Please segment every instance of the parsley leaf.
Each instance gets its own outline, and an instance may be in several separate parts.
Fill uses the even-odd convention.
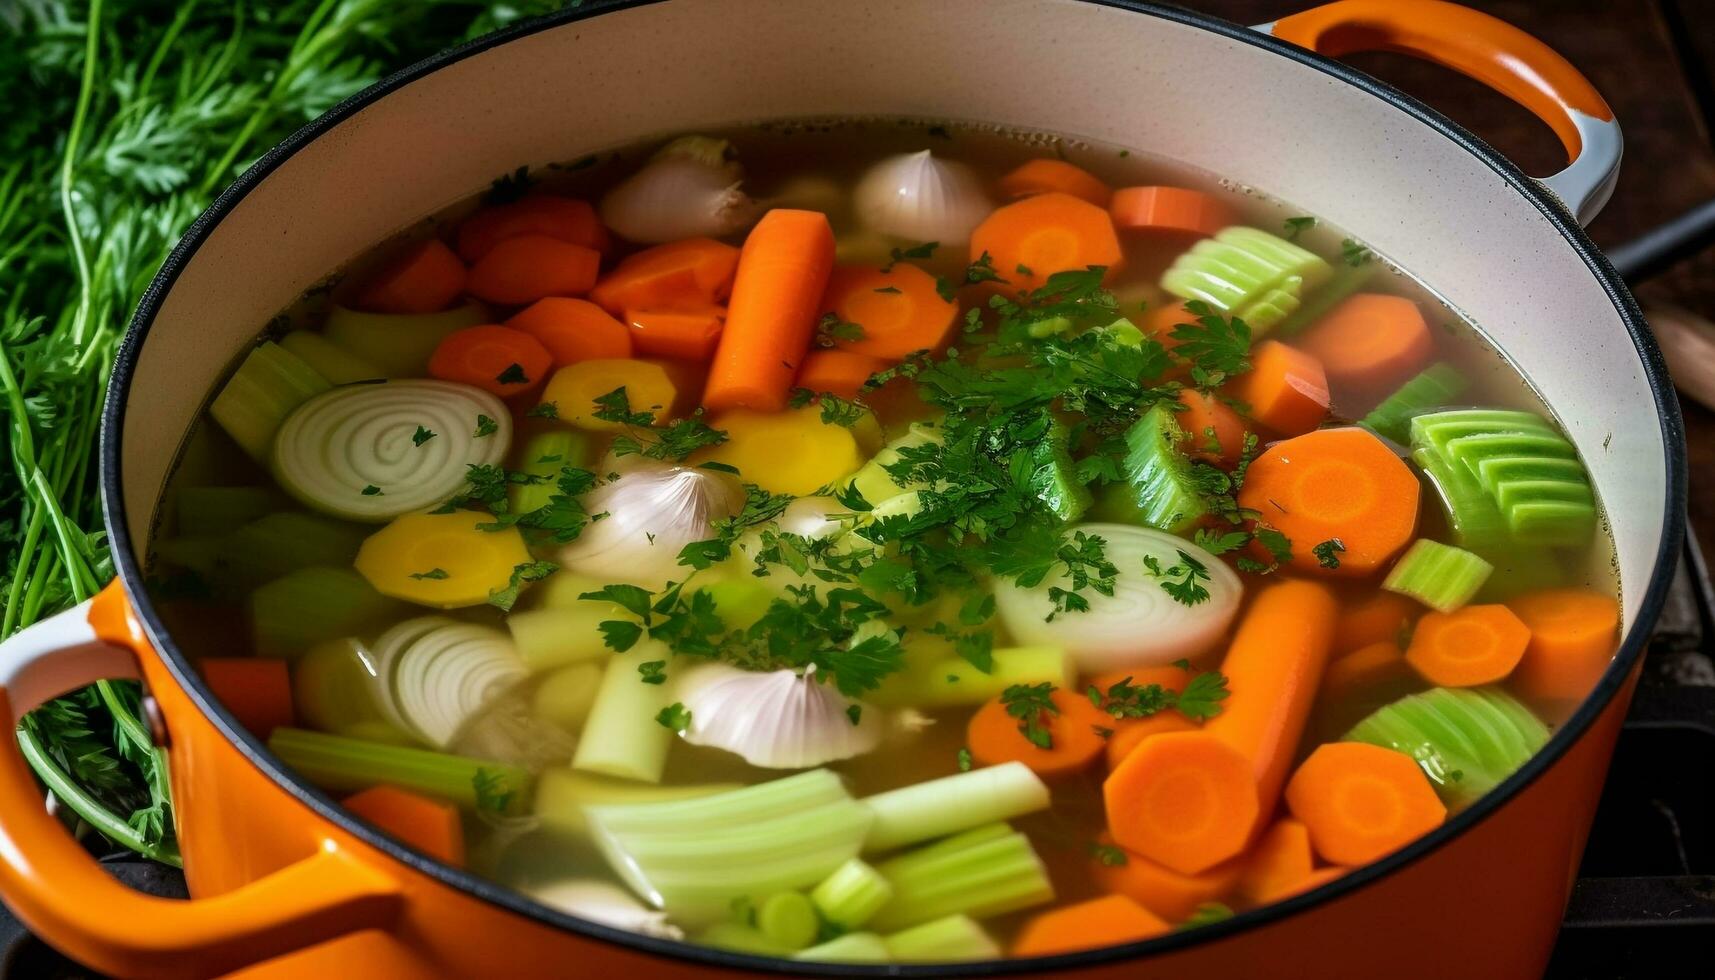
[[[1287,217],[1283,223],[1286,233],[1286,240],[1296,242],[1303,233],[1317,225],[1317,219],[1310,216]]]
[[[442,568],[436,567],[424,572],[412,573],[408,576],[414,580],[444,580],[450,577],[449,573]]]
[[[893,247],[890,251],[890,261],[880,269],[882,273],[891,272],[893,267],[900,262],[909,259],[930,259],[939,246],[939,242],[926,242],[906,248]]]
[[[513,363],[496,376],[496,381],[501,384],[526,384],[530,381],[521,365]]]
[[[510,611],[523,588],[527,584],[542,580],[560,567],[554,562],[543,560],[532,560],[516,565],[511,572],[507,586],[490,592],[487,602],[505,611]]]
[[[1350,266],[1355,267],[1361,266],[1373,260],[1374,254],[1369,248],[1351,238],[1344,238],[1341,244],[1341,252],[1343,260]]]
[[[369,484],[360,491],[363,496],[374,496],[383,495],[383,491],[377,485]]]
[[[970,771],[973,766],[973,757],[968,747],[961,747],[958,752],[956,758],[956,763],[959,771],[963,772]]]
[[[661,710],[656,716],[657,723],[682,736],[691,725],[692,713],[680,702],[676,702]]]
[[[1185,304],[1185,309],[1195,317],[1195,322],[1176,324],[1170,335],[1177,343],[1172,352],[1173,356],[1189,364],[1193,380],[1199,388],[1217,387],[1229,377],[1250,370],[1249,354],[1252,337],[1250,327],[1237,317],[1224,317],[1202,300],[1193,300]]]
[[[1194,533],[1192,541],[1213,555],[1223,555],[1244,546],[1250,539],[1250,535],[1242,531],[1229,531],[1223,532],[1208,528],[1199,528]]]
[[[526,417],[548,419],[553,420],[559,418],[557,404],[550,401],[540,403],[525,413]]]
[[[1059,715],[1059,710],[1050,697],[1056,688],[1050,681],[1033,685],[1011,685],[1003,690],[1000,699],[1008,716],[1019,719],[1019,732],[1032,744],[1043,749],[1052,748],[1053,742],[1048,726],[1050,717]]]
[[[419,447],[426,442],[435,437],[436,433],[418,424],[412,438],[413,445]]]
[[[842,320],[836,313],[828,312],[821,317],[816,326],[816,340],[819,345],[825,347],[832,347],[841,341],[852,342],[864,339],[866,335],[863,327],[858,323]]]
[[[477,423],[474,434],[474,438],[484,438],[494,435],[498,430],[498,422],[484,414],[478,414]]]
[[[1176,696],[1174,705],[1180,713],[1193,720],[1205,720],[1219,714],[1222,709],[1219,703],[1229,696],[1227,677],[1218,671],[1205,671],[1192,677],[1183,691]]]
[[[1346,548],[1341,540],[1336,537],[1324,541],[1314,546],[1312,552],[1317,559],[1320,567],[1331,569],[1338,569],[1341,563],[1338,554],[1346,552]]]
[[[663,685],[667,679],[665,668],[668,663],[664,660],[654,660],[640,663],[637,668],[640,675],[642,683],[653,685]]]
[[[1092,857],[1104,866],[1113,867],[1125,866],[1128,862],[1127,853],[1121,848],[1113,845],[1091,842],[1089,848]]]

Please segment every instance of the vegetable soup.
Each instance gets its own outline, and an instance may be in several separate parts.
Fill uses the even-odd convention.
[[[214,397],[181,457],[152,552],[152,584],[170,625],[225,705],[288,765],[406,844],[569,913],[641,933],[801,960],[886,963],[1038,955],[1148,938],[1300,894],[1411,843],[1517,771],[1596,682],[1618,642],[1617,585],[1597,500],[1577,452],[1516,370],[1434,294],[1345,233],[1256,192],[1139,152],[999,129],[883,120],[769,124],[665,139],[512,175],[353,261],[272,322]]]

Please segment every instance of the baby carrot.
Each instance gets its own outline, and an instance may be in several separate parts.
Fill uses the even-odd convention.
[[[724,301],[730,292],[740,255],[739,248],[707,238],[694,238],[664,244],[640,251],[626,258],[591,290],[590,298],[617,317],[627,309],[669,309],[704,306]]]
[[[552,355],[555,368],[585,360],[630,358],[633,352],[632,336],[625,326],[589,300],[565,297],[544,297],[504,321],[506,326],[531,335]]]
[[[1320,745],[1294,774],[1285,792],[1290,813],[1305,825],[1316,853],[1326,861],[1342,865],[1361,865],[1380,858],[1439,826],[1446,818],[1446,808],[1413,758],[1400,752],[1364,743],[1342,742]]]
[[[455,331],[444,338],[430,357],[428,371],[432,377],[472,385],[503,397],[534,390],[545,381],[553,367],[553,358],[545,347],[528,333],[497,325],[482,325]]]
[[[1434,343],[1428,326],[1416,303],[1403,297],[1373,293],[1357,293],[1338,304],[1297,341],[1304,351],[1319,360],[1333,389],[1374,403],[1424,367],[1434,352]]]
[[[344,799],[340,805],[389,834],[439,860],[457,867],[464,865],[465,853],[463,835],[458,809],[450,803],[427,798],[390,785],[379,785]]]
[[[206,683],[217,699],[253,734],[266,739],[276,727],[291,727],[294,723],[294,703],[286,660],[269,657],[201,658],[197,665]]]
[[[1325,420],[1330,402],[1328,381],[1321,363],[1312,355],[1274,340],[1265,340],[1252,349],[1250,360],[1253,368],[1237,378],[1228,386],[1233,397],[1246,406],[1250,417],[1263,427],[1285,436],[1298,435],[1314,429]]]
[[[1262,835],[1243,861],[1243,869],[1238,880],[1238,893],[1244,900],[1254,905],[1266,904],[1288,894],[1314,872],[1314,858],[1308,828],[1296,819],[1285,817],[1278,820]]]
[[[998,185],[1002,196],[1011,199],[1056,192],[1067,194],[1100,207],[1107,207],[1112,194],[1110,188],[1101,180],[1082,168],[1061,160],[1044,158],[1027,161],[1001,178]]]
[[[1510,608],[1498,604],[1465,606],[1451,613],[1427,612],[1417,623],[1405,655],[1407,662],[1430,683],[1450,687],[1478,686],[1502,680],[1520,663],[1532,638],[1531,631]]]
[[[1194,874],[1181,873],[1115,844],[1111,835],[1104,832],[1098,836],[1090,867],[1092,876],[1099,886],[1111,892],[1126,895],[1166,920],[1176,922],[1186,919],[1201,905],[1222,899],[1232,891],[1244,865],[1243,859],[1231,860]]]
[[[717,306],[706,306],[699,309],[667,310],[628,310],[625,315],[635,349],[643,355],[702,361],[711,357],[718,343],[725,321],[725,310]]]
[[[1108,206],[1115,225],[1121,231],[1139,231],[1179,233],[1209,238],[1234,222],[1230,208],[1212,196],[1195,190],[1166,186],[1135,186],[1115,190]]]
[[[830,393],[848,400],[857,397],[868,378],[887,367],[888,361],[847,350],[833,349],[811,350],[806,356],[794,385],[818,393]]]
[[[466,288],[467,270],[456,254],[438,239],[431,238],[410,247],[371,276],[369,283],[355,300],[355,305],[370,312],[394,314],[426,314],[446,309]]]
[[[1085,768],[1104,752],[1105,740],[1098,729],[1113,727],[1111,716],[1095,707],[1088,698],[1076,692],[1057,690],[1048,695],[1054,711],[1043,710],[1023,719],[1010,713],[1007,701],[998,698],[990,701],[973,714],[967,726],[967,746],[973,758],[981,765],[995,765],[1019,760],[1040,776],[1052,778],[1073,774]]]
[[[548,296],[578,295],[586,292],[595,284],[600,258],[598,251],[541,234],[527,234],[503,239],[486,252],[470,270],[466,286],[467,291],[480,299],[508,305],[524,305]]]
[[[1343,606],[1335,630],[1334,650],[1337,658],[1376,643],[1388,641],[1403,645],[1411,625],[1424,610],[1420,603],[1401,594],[1378,590],[1351,604]]]
[[[546,235],[567,243],[605,252],[611,244],[608,234],[591,205],[585,201],[543,194],[533,194],[512,202],[484,207],[462,222],[457,233],[458,254],[467,262],[477,262],[501,240],[528,234]]]
[[[972,232],[970,250],[972,262],[987,253],[995,269],[1019,292],[1040,288],[1053,273],[1099,266],[1105,268],[1110,276],[1121,264],[1122,250],[1107,210],[1064,192],[1051,192],[1028,197],[997,209]]]
[[[1253,763],[1245,754],[1221,738],[1205,730],[1159,734],[1143,741],[1103,782],[1103,795],[1109,829],[1118,844],[1183,874],[1199,874],[1237,856],[1245,849],[1263,815]]]
[[[1526,651],[1510,681],[1513,687],[1526,697],[1545,700],[1579,699],[1588,694],[1612,658],[1617,643],[1620,615],[1619,604],[1612,595],[1587,589],[1569,588],[1533,592],[1510,600],[1509,605],[1532,634]]]
[[[746,237],[735,276],[726,326],[716,350],[704,390],[703,405],[713,411],[739,407],[775,412],[785,407],[788,391],[811,342],[820,302],[833,266],[834,238],[825,214],[776,208],[766,213]]]
[[[1110,895],[1064,906],[1035,915],[1022,925],[1011,954],[1017,957],[1043,956],[1142,940],[1171,931],[1169,924],[1125,895]]]
[[[1184,407],[1174,418],[1189,437],[1186,448],[1194,458],[1230,466],[1237,463],[1242,453],[1246,429],[1243,419],[1232,409],[1212,394],[1185,387],[1179,392],[1178,401]]]
[[[843,265],[834,269],[821,305],[841,322],[856,324],[862,331],[857,338],[836,337],[835,342],[841,349],[880,358],[901,359],[914,352],[939,350],[946,343],[958,313],[958,304],[940,295],[936,279],[922,269],[906,263],[896,263],[888,272],[877,266]]]

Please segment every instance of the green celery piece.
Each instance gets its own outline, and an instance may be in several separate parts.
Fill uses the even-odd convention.
[[[329,381],[298,356],[272,342],[265,341],[249,352],[209,406],[209,414],[253,458],[264,461],[268,456],[275,432],[290,413],[310,398],[333,387]]]
[[[282,762],[323,789],[338,793],[354,792],[380,784],[390,784],[474,809],[479,805],[478,782],[490,784],[490,804],[504,799],[503,813],[512,814],[528,812],[529,773],[513,765],[415,748],[373,742],[288,727],[279,727],[269,736],[268,747]]]
[[[1033,462],[1036,468],[1030,479],[1031,491],[1041,502],[1063,522],[1070,523],[1079,519],[1088,509],[1091,503],[1091,495],[1086,485],[1077,479],[1068,443],[1068,433],[1064,424],[1055,419],[1047,433],[1034,447]]]
[[[267,515],[243,526],[226,537],[217,566],[235,589],[251,588],[301,568],[313,566],[349,566],[367,534],[362,527],[334,519],[300,512],[286,511]]]
[[[1128,452],[1121,465],[1126,481],[1122,488],[1106,492],[1095,513],[1104,519],[1127,522],[1160,529],[1176,534],[1186,532],[1207,514],[1207,505],[1195,486],[1190,462],[1179,448],[1188,438],[1167,405],[1155,405],[1124,433]]]
[[[885,861],[876,868],[894,889],[894,897],[876,914],[870,925],[881,930],[904,928],[954,914],[964,914],[977,918],[1000,914],[1052,901],[1055,893],[1044,866],[1025,836],[998,822],[959,834]]]
[[[516,453],[516,464],[513,471],[536,477],[547,477],[546,483],[515,484],[509,487],[510,507],[514,513],[528,513],[547,505],[551,497],[560,493],[555,481],[562,468],[569,466],[580,468],[588,465],[594,457],[592,438],[587,433],[569,428],[556,428],[531,435]]]
[[[1407,381],[1402,386],[1364,417],[1359,424],[1396,443],[1405,444],[1409,438],[1410,421],[1413,416],[1439,408],[1463,394],[1469,388],[1470,380],[1451,364],[1437,362]],[[1349,268],[1353,271],[1375,268],[1372,262]],[[1285,332],[1287,325],[1283,324],[1280,331]]]
[[[286,503],[281,496],[268,488],[257,486],[199,486],[179,488],[174,492],[178,534],[191,537],[226,534],[247,523],[278,509]]]
[[[738,783],[715,783],[667,786],[581,772],[566,766],[546,768],[538,777],[534,802],[534,814],[544,826],[560,833],[582,836],[589,832],[584,810],[590,806],[653,803],[708,796],[743,788]]]
[[[944,435],[937,426],[927,423],[912,423],[905,434],[889,442],[846,481],[848,488],[855,490],[873,507],[912,488],[898,485],[885,468],[899,462],[901,458],[899,450],[943,443]]]
[[[835,925],[848,930],[862,926],[890,901],[894,893],[893,887],[878,869],[858,858],[853,858],[838,868],[811,891],[809,897],[822,918]]]
[[[307,330],[295,330],[284,335],[278,342],[280,346],[295,354],[334,384],[339,385],[384,379],[386,373],[376,365],[330,341],[320,334]]]
[[[701,586],[695,590],[708,594],[715,604],[715,613],[729,629],[744,629],[757,622],[765,613],[778,593],[755,577],[746,575],[742,577],[722,578]]]
[[[980,924],[967,915],[959,914],[928,922],[882,937],[884,945],[891,959],[898,962],[949,962],[994,960],[1003,957],[1002,949]]]
[[[1233,315],[1242,320],[1252,329],[1253,335],[1259,335],[1268,332],[1285,319],[1300,306],[1299,292],[1302,288],[1302,277],[1290,276],[1278,285],[1269,287],[1265,292],[1236,310]]]
[[[1597,510],[1593,488],[1571,442],[1537,414],[1513,410],[1471,409],[1420,415],[1411,420],[1411,437],[1414,450],[1431,450],[1454,470],[1466,472],[1492,501],[1508,540],[1520,544],[1550,546],[1583,544],[1595,533]],[[1486,541],[1477,543],[1479,550],[1501,542]]]
[[[694,935],[695,942],[702,945],[759,956],[784,957],[792,955],[793,950],[776,942],[757,928],[734,922],[715,922]]]
[[[362,576],[349,567],[310,566],[298,569],[256,588],[249,597],[248,606],[255,652],[263,656],[295,658],[315,644],[344,636],[364,634],[406,614],[409,605],[376,592]]]
[[[885,963],[890,961],[891,955],[884,939],[875,933],[867,932],[851,932],[793,954],[791,958],[802,961],[857,963]]]
[[[1516,504],[1507,513],[1508,528],[1515,540],[1523,544],[1546,546],[1575,546],[1587,542],[1595,532],[1597,521],[1597,512],[1594,504],[1553,500],[1534,500]]]
[[[820,920],[817,908],[806,895],[798,891],[784,891],[771,894],[756,907],[756,927],[772,941],[786,948],[796,950],[806,948],[813,944],[820,927]]]
[[[1418,415],[1412,418],[1409,427],[1409,438],[1413,445],[1430,445],[1445,455],[1448,441],[1464,436],[1509,433],[1532,433],[1554,435],[1554,430],[1546,421],[1534,413],[1524,411],[1503,409],[1455,409]]]
[[[1582,464],[1575,459],[1534,456],[1489,456],[1476,461],[1477,477],[1486,486],[1498,486],[1512,481],[1535,480],[1560,480],[1583,481],[1586,475]]]
[[[460,329],[493,321],[482,305],[472,302],[450,310],[428,314],[385,314],[364,312],[337,306],[330,311],[324,326],[325,339],[384,372],[388,378],[425,377],[430,356],[446,336]]]
[[[1321,287],[1309,292],[1292,312],[1274,328],[1276,335],[1283,338],[1292,338],[1319,320],[1345,299],[1362,289],[1383,265],[1376,262],[1366,262],[1356,266],[1342,264]]]
[[[1450,612],[1463,606],[1474,597],[1493,572],[1493,566],[1481,557],[1468,551],[1425,538],[1417,540],[1395,564],[1384,581],[1383,589],[1415,598],[1439,612]]]
[[[1531,456],[1547,459],[1576,460],[1576,450],[1568,440],[1554,432],[1480,432],[1449,439],[1445,442],[1443,450],[1449,458],[1467,467],[1475,474],[1480,474],[1479,466],[1482,460]]]
[[[1511,540],[1505,519],[1492,499],[1472,474],[1463,467],[1455,465],[1431,447],[1424,446],[1412,449],[1412,458],[1424,472],[1427,479],[1442,501],[1448,522],[1461,546],[1474,551],[1506,547]]]
[[[1584,504],[1594,508],[1594,496],[1588,483],[1581,480],[1574,481],[1568,480],[1547,479],[1543,480],[1516,480],[1495,484],[1494,493],[1497,504],[1504,513],[1509,513],[1517,506],[1536,501],[1552,501]]]
[[[1233,227],[1201,241],[1177,258],[1160,280],[1163,290],[1183,300],[1203,300],[1222,313],[1236,314],[1248,321],[1252,315],[1276,321],[1292,312],[1282,297],[1289,296],[1295,305],[1304,289],[1313,289],[1333,274],[1330,266],[1318,256],[1280,238],[1253,228]]]
[[[1025,646],[993,649],[988,671],[983,671],[962,657],[947,657],[889,675],[876,690],[866,695],[866,700],[882,706],[909,706],[923,708],[974,706],[997,697],[1008,687],[1017,684],[1053,683],[1057,688],[1067,688],[1074,678],[1065,649],[1055,646]]]
[[[1495,687],[1468,689],[1437,688],[1407,696],[1372,713],[1344,736],[1344,740],[1366,742],[1412,755],[1449,806],[1464,807],[1517,771],[1547,740],[1550,730],[1511,695]]]
[[[967,833],[984,826],[1003,827],[1000,821],[1047,809],[1050,802],[1049,790],[1042,780],[1022,763],[1016,761],[961,772],[872,795],[860,801],[874,814],[874,823],[864,844],[866,853],[884,852],[951,834]]]

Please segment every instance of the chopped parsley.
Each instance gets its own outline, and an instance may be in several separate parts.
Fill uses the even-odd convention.
[[[1093,858],[1103,866],[1114,867],[1125,866],[1128,862],[1127,853],[1121,848],[1113,845],[1096,842],[1090,842],[1089,850]]]
[[[857,323],[843,320],[836,313],[828,312],[821,317],[816,326],[816,341],[820,346],[831,347],[840,342],[854,342],[863,339],[866,335],[863,327]]]
[[[1229,919],[1235,914],[1231,908],[1218,902],[1209,902],[1198,905],[1191,915],[1174,928],[1179,931],[1196,928]]]
[[[503,384],[526,384],[530,381],[521,365],[513,362],[496,377],[497,382]]]
[[[1317,219],[1310,216],[1296,216],[1287,218],[1283,223],[1287,240],[1295,242],[1306,231],[1313,228],[1317,225]]]
[[[901,294],[902,290],[895,286],[890,285],[882,287],[876,287],[873,292],[881,294]]]
[[[424,427],[425,426],[418,425],[412,437],[412,441],[415,446],[419,447],[436,436],[435,432]]]
[[[363,496],[374,496],[383,495],[381,488],[372,484],[368,484],[360,491]]]
[[[1086,694],[1093,705],[1117,719],[1133,719],[1149,717],[1169,709],[1175,709],[1188,718],[1199,721],[1215,716],[1222,711],[1219,703],[1229,695],[1226,676],[1217,671],[1204,671],[1191,677],[1182,691],[1177,693],[1158,683],[1138,685],[1128,676],[1110,685],[1105,691],[1093,684],[1087,687]],[[1182,660],[1179,665],[1188,670],[1191,666]]]
[[[890,261],[879,270],[884,274],[892,271],[893,267],[900,262],[910,259],[926,260],[931,258],[939,246],[939,242],[926,242],[905,248],[895,247],[890,250]]]
[[[507,586],[491,592],[487,599],[488,603],[505,611],[509,612],[526,584],[542,580],[557,570],[559,566],[554,562],[543,560],[533,560],[517,564],[510,574]]]
[[[1346,547],[1339,538],[1331,538],[1313,546],[1312,553],[1317,559],[1321,568],[1334,569],[1339,568],[1341,563],[1338,554],[1346,552]]]
[[[1051,697],[1056,688],[1050,681],[1033,685],[1009,685],[1002,693],[1000,699],[1008,716],[1019,720],[1019,730],[1022,736],[1033,745],[1043,749],[1052,748],[1053,742],[1049,726],[1051,717],[1060,714]]]
[[[449,573],[442,568],[436,567],[424,572],[412,573],[408,576],[414,580],[444,580],[450,577]]]
[[[675,702],[662,710],[655,716],[657,723],[682,736],[692,724],[692,712],[679,702]]]
[[[637,668],[640,675],[642,683],[654,685],[663,685],[667,679],[665,669],[668,663],[664,660],[654,660],[640,663]]]
[[[848,705],[845,712],[850,722],[854,726],[860,725],[862,712],[862,705],[857,703],[853,703]]]
[[[968,747],[961,747],[958,752],[956,758],[956,764],[959,771],[963,772],[970,771],[973,766],[973,757]]]
[[[1368,247],[1350,238],[1344,238],[1341,243],[1341,255],[1346,264],[1352,267],[1361,266],[1373,260],[1374,254]]]
[[[554,420],[559,419],[557,403],[551,402],[542,402],[525,413],[527,417]]]
[[[484,438],[494,435],[498,430],[498,422],[484,414],[478,414],[477,423],[474,434],[474,438]]]
[[[1211,595],[1204,584],[1212,580],[1207,566],[1180,548],[1177,552],[1178,562],[1167,568],[1162,567],[1159,560],[1153,555],[1144,555],[1143,562],[1146,573],[1158,581],[1161,588],[1177,602],[1187,606],[1195,606],[1209,599]]]

